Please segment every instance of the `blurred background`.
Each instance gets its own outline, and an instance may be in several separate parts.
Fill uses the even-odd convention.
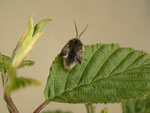
[[[40,39],[31,53],[27,58],[36,61],[35,66],[29,68],[25,68],[19,71],[18,75],[23,76],[35,78],[41,81],[42,85],[39,87],[29,87],[17,91],[12,93],[12,97],[16,105],[19,109],[20,113],[32,113],[35,109],[40,104],[44,101],[43,93],[49,72],[49,68],[56,55],[60,52],[61,48],[65,45],[68,40],[75,37],[75,33],[73,21],[75,20],[78,26],[78,30],[82,31],[85,26],[89,23],[89,27],[82,37],[81,41],[85,44],[106,43],[119,43],[123,47],[131,47],[135,49],[141,49],[146,51],[150,53],[150,0],[0,0],[0,52],[7,55],[11,56],[12,52],[25,28],[28,21],[30,15],[32,14],[34,22],[35,23],[45,18],[50,18],[54,21],[49,22],[44,28],[45,33]],[[52,102],[43,110],[52,110],[61,109],[64,111],[71,111],[74,113],[86,113],[86,110],[83,104],[70,104],[56,103]],[[102,108],[107,107],[109,108],[110,113],[122,113],[120,104],[99,104],[96,109],[97,113],[101,111]],[[8,113],[5,103],[3,99],[3,92],[2,83],[0,80],[0,113]]]

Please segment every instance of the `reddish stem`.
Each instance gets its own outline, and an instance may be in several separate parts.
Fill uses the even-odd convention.
[[[32,113],[39,113],[44,107],[50,103],[50,101],[45,101]]]
[[[11,98],[10,94],[4,94],[4,100],[6,101],[8,108],[9,112],[12,113],[19,113],[19,112],[16,107],[15,104],[14,104],[12,99]]]
[[[4,94],[4,100],[6,101],[7,105],[7,107],[10,113],[19,113],[19,112],[14,103],[12,99],[10,94]],[[6,75],[2,74],[2,82],[4,88],[4,84]]]

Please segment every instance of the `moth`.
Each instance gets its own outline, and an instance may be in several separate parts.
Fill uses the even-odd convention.
[[[74,23],[76,33],[76,37],[68,41],[68,42],[62,49],[60,53],[60,57],[64,58],[63,59],[64,68],[68,70],[70,70],[75,66],[77,62],[80,64],[81,64],[83,57],[83,51],[84,47],[83,49],[83,44],[80,39],[80,38],[86,30],[88,26],[88,25],[86,26],[82,32],[78,35],[78,31],[77,26],[75,20]]]

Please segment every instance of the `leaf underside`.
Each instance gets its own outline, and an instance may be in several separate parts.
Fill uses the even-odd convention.
[[[84,54],[84,58],[82,58],[87,60],[82,60],[82,65],[78,64],[70,71],[64,69],[63,64],[63,59],[58,56],[55,59],[50,69],[49,75],[44,93],[46,100],[57,101],[55,102],[74,103],[112,103],[121,102],[122,100],[126,100],[132,98],[142,98],[150,92],[150,55],[143,51],[139,51],[129,48],[120,48],[118,44],[96,44],[92,45],[85,46]]]
[[[145,99],[131,100],[126,101],[122,102],[122,107],[123,113],[150,113],[150,96],[147,96]]]

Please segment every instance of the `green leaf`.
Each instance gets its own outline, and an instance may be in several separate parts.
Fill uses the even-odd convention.
[[[0,61],[0,66],[3,68],[0,68],[0,70],[1,70],[5,71],[2,73],[4,73],[8,76],[4,77],[6,78],[5,81],[4,85],[5,89],[5,93],[9,93],[13,91],[22,87],[25,87],[31,85],[36,85],[34,86],[40,85],[40,82],[36,80],[31,78],[17,77],[17,75],[16,68],[13,66],[12,65],[10,61],[11,61],[11,58],[7,56],[1,54]],[[21,68],[27,65],[29,66],[32,65],[33,61],[32,62],[28,60],[29,61],[23,61],[20,67]]]
[[[9,93],[18,89],[27,87],[28,86],[34,85],[35,86],[39,86],[41,83],[38,81],[34,79],[30,78],[21,77],[17,77],[14,81],[15,82],[11,82],[11,84],[7,86],[5,92],[8,93]]]
[[[38,23],[36,24],[34,28],[34,32],[33,35],[34,35],[40,32],[40,31],[44,26],[44,25],[50,21],[52,21],[52,19],[45,19],[43,20],[42,20]]]
[[[22,61],[18,67],[18,68],[22,68],[26,66],[32,66],[36,63],[34,61],[30,60],[26,60]],[[11,59],[12,61],[11,57],[5,55],[1,53],[0,54],[0,59],[4,61],[6,61],[10,63],[11,63]],[[6,69],[4,68],[2,64],[0,64],[0,72],[5,73],[6,73]]]
[[[44,111],[41,113],[73,113],[68,111],[64,112],[60,110],[53,111],[47,110],[49,111]]]
[[[6,60],[4,60],[0,59],[0,65],[6,70],[7,74],[4,85],[5,89],[5,93],[9,93],[15,88],[13,88],[15,83],[16,83],[17,76],[16,75],[16,70],[12,65],[11,63]]]
[[[4,61],[10,62],[11,60],[11,58],[7,56],[2,54],[1,52],[0,55],[1,62]],[[0,72],[5,73],[6,73],[6,69],[4,68],[3,63],[0,63]]]
[[[114,103],[133,98],[142,98],[150,93],[150,55],[143,51],[139,51],[129,48],[120,48],[118,44],[97,44],[85,46],[84,57],[81,65],[77,64],[71,71],[65,70],[63,66],[63,59],[58,56],[55,59],[50,69],[49,75],[44,93],[46,100],[68,103]]]
[[[32,66],[36,63],[34,61],[30,60],[26,60],[22,61],[18,67],[18,68],[22,68],[26,66]]]
[[[109,113],[108,108],[104,108],[101,112],[102,113],[108,113],[108,111]]]
[[[16,49],[14,50],[12,60],[12,64],[14,67],[18,67],[18,66],[21,62],[32,50],[37,41],[38,41],[39,37],[43,35],[45,33],[43,32],[39,32],[48,21],[50,21],[50,19],[46,19],[42,21],[37,24],[37,27],[34,28],[33,26],[33,22],[32,15],[29,20],[29,22],[26,29],[17,45]]]
[[[39,81],[32,78],[18,77],[16,81],[17,81],[14,85],[14,90],[18,89],[22,87],[24,88],[24,87],[33,85],[36,86],[40,85],[42,83],[40,82]]]
[[[132,100],[134,99],[122,102],[122,107],[123,113],[149,113],[150,111],[150,96],[147,96],[146,99],[144,99]]]

